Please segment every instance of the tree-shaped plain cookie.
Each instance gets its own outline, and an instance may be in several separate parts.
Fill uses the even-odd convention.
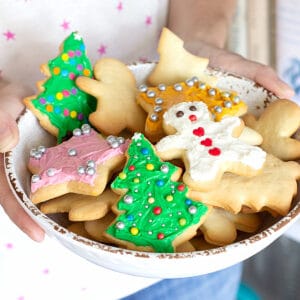
[[[160,38],[158,46],[159,59],[158,63],[148,77],[147,80],[151,85],[156,86],[162,83],[170,85],[186,80],[195,76],[200,80],[205,82],[211,85],[215,85],[216,81],[215,77],[207,75],[205,72],[209,62],[209,59],[196,56],[187,51],[184,47],[184,42],[170,30],[166,28],[163,28]]]
[[[189,196],[196,199],[213,206],[221,207],[235,214],[243,211],[247,207],[247,211],[258,212],[265,210],[282,215],[286,215],[290,209],[293,198],[297,192],[297,182],[300,178],[300,165],[293,161],[285,162],[268,153],[262,172],[256,176],[250,177],[246,177],[228,173],[224,175],[216,188],[206,192],[194,191],[190,191]]]

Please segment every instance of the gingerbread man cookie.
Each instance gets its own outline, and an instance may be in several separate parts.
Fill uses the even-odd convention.
[[[90,127],[88,124],[84,124],[81,129],[75,129],[72,138],[54,147],[48,148],[42,146],[31,150],[28,168],[33,174],[31,180],[31,199],[34,204],[39,203],[69,193],[76,193],[95,196],[100,194],[104,190],[109,179],[115,169],[121,166],[125,159],[125,152],[129,142],[122,138],[111,136],[104,138]]]
[[[157,141],[164,136],[163,125],[163,115],[165,111],[175,104],[182,102],[199,101],[206,103],[215,121],[220,121],[223,117],[230,116],[240,116],[247,112],[247,106],[245,102],[241,100],[237,93],[233,91],[223,91],[217,88],[214,88],[200,81],[195,77],[194,77],[185,81],[169,86],[161,83],[156,87],[149,87],[143,84],[139,88],[139,92],[137,95],[137,101],[148,114],[145,126],[145,135],[152,141]]]
[[[60,53],[57,57],[41,67],[42,73],[48,77],[47,79],[38,83],[39,94],[24,99],[25,104],[36,116],[39,119],[41,126],[53,135],[57,137],[59,143],[70,135],[74,129],[88,122],[88,117],[91,112],[95,110],[96,106],[96,99],[76,87],[75,80],[77,76],[84,76],[88,78],[93,76],[91,64],[86,54],[85,46],[81,37],[77,32],[72,32],[65,40],[60,48]]]
[[[183,41],[171,31],[167,28],[163,28],[157,49],[160,56],[158,63],[148,77],[147,80],[152,86],[156,86],[162,83],[169,85],[184,81],[195,76],[200,80],[214,86],[216,82],[216,78],[206,73],[209,60],[206,58],[199,57],[192,54],[185,49]]]
[[[207,105],[202,102],[184,102],[172,106],[164,115],[164,125],[167,133],[176,133],[165,137],[156,144],[156,148],[159,156],[163,159],[168,160],[182,157],[185,164],[186,170],[183,177],[183,181],[189,186],[197,190],[208,190],[216,186],[220,180],[224,172],[231,172],[247,176],[252,176],[258,174],[264,165],[266,154],[263,150],[256,146],[248,145],[232,135],[239,135],[243,127],[243,122],[237,117],[228,117],[223,119],[219,122],[212,121]]]
[[[267,152],[274,155],[283,160],[294,160],[300,158],[300,141],[294,138],[293,136],[300,127],[300,106],[296,103],[290,100],[280,99],[269,104],[258,119],[249,114],[243,117],[245,124],[258,132],[262,135],[263,139],[261,146]]]
[[[89,119],[92,125],[102,133],[116,135],[120,134],[124,129],[128,129],[132,132],[138,131],[143,132],[144,130],[146,115],[142,108],[136,103],[136,81],[134,76],[127,66],[118,60],[109,58],[105,58],[98,61],[94,67],[94,73],[95,79],[83,77],[79,77],[76,82],[80,89],[96,97],[98,101],[96,111],[89,115]]]

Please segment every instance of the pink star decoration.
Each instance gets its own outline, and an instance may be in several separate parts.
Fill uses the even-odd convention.
[[[97,51],[100,55],[102,55],[106,54],[106,52],[107,46],[102,44],[101,44]]]
[[[148,60],[146,57],[140,57],[139,60],[141,63],[145,63],[149,61]]]
[[[62,24],[60,26],[65,30],[71,29],[70,28],[70,22],[69,22],[65,20],[64,20]]]
[[[8,30],[4,33],[3,34],[6,38],[7,41],[12,40],[16,39],[15,38],[15,34],[9,30]]]
[[[148,26],[152,24],[152,17],[151,16],[147,16],[145,22],[146,25]]]
[[[118,3],[117,10],[121,11],[122,9],[123,11],[123,3],[121,1]]]

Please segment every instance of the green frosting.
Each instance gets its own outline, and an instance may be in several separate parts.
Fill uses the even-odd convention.
[[[91,77],[93,76],[91,63],[86,55],[85,46],[81,37],[77,32],[72,32],[65,40],[62,45],[60,54],[55,58],[47,63],[51,75],[43,84],[44,91],[39,94],[32,102],[33,106],[43,114],[47,116],[51,124],[58,129],[58,142],[60,143],[64,138],[68,137],[75,128],[80,128],[82,124],[88,123],[88,115],[96,109],[96,99],[82,91],[76,86],[75,82],[76,76],[84,76]]]
[[[150,142],[146,140],[142,134],[136,133],[133,137],[132,141],[128,149],[128,160],[123,170],[119,175],[112,183],[111,188],[126,191],[126,194],[122,196],[117,204],[117,207],[120,213],[111,226],[107,229],[107,233],[117,239],[130,242],[138,246],[149,246],[157,252],[174,252],[173,242],[175,238],[184,233],[187,228],[198,223],[208,210],[207,206],[199,202],[193,201],[186,196],[188,189],[183,183],[170,180],[173,174],[178,171],[178,167],[170,163],[161,161],[154,151]]]

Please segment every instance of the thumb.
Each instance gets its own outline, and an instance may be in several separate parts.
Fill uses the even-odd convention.
[[[0,154],[2,151],[2,153],[10,150],[18,143],[19,135],[18,128],[16,123],[12,116],[9,114],[7,114],[2,111],[0,111]]]

